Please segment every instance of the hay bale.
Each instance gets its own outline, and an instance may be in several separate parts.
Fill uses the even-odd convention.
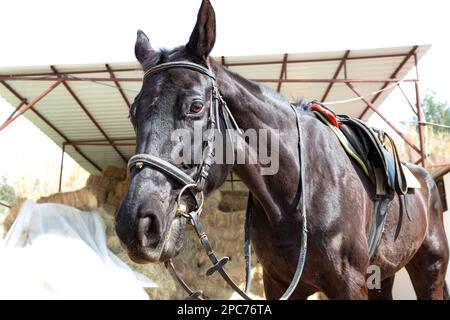
[[[89,189],[85,188],[79,190],[70,192],[57,193],[44,197],[39,198],[36,203],[57,203],[66,205],[71,206],[83,211],[95,211],[98,207],[98,203],[97,199],[93,193]]]
[[[224,212],[231,212],[245,210],[247,205],[248,191],[242,190],[221,190],[222,198],[219,205],[219,209]]]
[[[112,166],[108,166],[103,170],[102,175],[102,177],[106,177],[112,179],[110,180],[122,181],[126,179],[127,175],[127,170],[123,168],[120,168]]]
[[[4,233],[5,236],[7,233],[10,229],[17,217],[19,213],[22,206],[26,200],[25,198],[21,198],[19,199],[18,199],[16,204],[9,209],[8,214],[5,219],[3,223]]]
[[[147,276],[158,284],[160,288],[152,288],[147,291],[152,299],[185,299],[185,293],[173,279],[162,264],[150,264],[142,265],[132,262],[123,248],[115,232],[114,214],[124,196],[127,189],[127,174],[126,169],[107,167],[101,176],[90,175],[85,188],[72,192],[58,193],[38,199],[38,203],[49,202],[65,204],[86,211],[98,211],[105,222],[107,241],[108,246],[111,250],[134,270]],[[202,216],[202,223],[218,256],[228,255],[233,259],[227,264],[226,269],[232,278],[243,287],[245,277],[243,247],[243,227],[247,197],[247,190],[235,191],[226,190],[226,188],[213,193],[206,199]],[[197,289],[203,290],[208,297],[215,299],[228,299],[234,295],[232,291],[217,273],[208,279],[205,274],[210,262],[191,227],[186,225],[186,244],[179,256],[174,259],[174,263],[177,269],[187,282]],[[262,269],[253,254],[252,265],[252,293],[260,297],[264,297],[262,281]],[[5,223],[5,228],[9,229],[20,210],[22,202],[11,209]],[[235,211],[228,214],[224,211]]]
[[[98,207],[102,209],[111,215],[114,215],[124,196],[128,185],[126,169],[109,166],[104,169],[101,176],[92,175],[87,179],[86,188],[92,192],[97,199]]]
[[[124,197],[127,190],[128,185],[128,181],[127,180],[123,180],[123,181],[118,182],[113,189],[113,190],[108,193],[107,198],[105,202],[109,205],[113,206],[117,208],[119,207],[121,202]]]

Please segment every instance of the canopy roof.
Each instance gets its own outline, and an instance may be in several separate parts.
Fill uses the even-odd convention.
[[[138,62],[119,63],[18,67],[0,68],[0,93],[12,106],[26,108],[27,103],[33,105],[24,115],[57,144],[65,147],[65,151],[90,173],[96,173],[109,165],[122,167],[126,165],[126,161],[134,152],[134,131],[128,118],[129,106],[140,89],[143,74]],[[297,53],[251,56],[219,57],[215,59],[245,77],[260,82],[284,95],[290,100],[296,100],[304,96],[307,100],[317,99],[327,102],[352,100],[345,103],[332,105],[337,112],[366,119],[372,114],[373,109],[368,108],[367,100],[377,109],[390,93],[398,81],[415,81],[404,78],[431,46],[411,46],[390,48],[311,53]],[[358,98],[352,90],[352,85],[364,99]]]

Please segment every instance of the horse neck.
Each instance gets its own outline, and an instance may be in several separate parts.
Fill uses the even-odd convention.
[[[291,132],[291,139],[279,139],[279,169],[277,174],[264,176],[260,175],[261,163],[254,164],[234,165],[233,170],[247,186],[258,201],[264,208],[270,223],[280,220],[282,213],[287,211],[286,204],[286,194],[277,194],[277,190],[269,189],[270,185],[278,185],[285,182],[287,178],[296,182],[292,187],[293,193],[289,199],[294,201],[297,196],[299,172],[292,169],[298,161],[298,154],[291,150],[295,150],[298,142],[295,117],[288,101],[276,92],[268,88],[246,79],[224,68],[216,62],[212,65],[217,77],[218,88],[240,128],[244,131],[250,129],[266,129],[270,131],[278,130],[280,134]],[[290,168],[282,162],[291,164]]]
[[[245,78],[223,67],[215,62],[213,67],[218,79],[217,80],[219,90],[236,120],[242,129],[252,129],[269,128],[281,130],[286,127],[286,119],[292,118],[292,111],[287,100],[282,96],[270,88],[263,86]]]

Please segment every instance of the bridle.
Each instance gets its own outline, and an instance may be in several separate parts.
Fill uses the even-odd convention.
[[[249,219],[246,219],[246,287],[244,291],[233,281],[224,269],[225,264],[231,259],[226,256],[218,260],[199,219],[203,209],[205,187],[213,161],[214,151],[214,132],[216,128],[221,133],[221,123],[223,123],[226,129],[232,128],[242,133],[220,93],[216,83],[216,78],[211,69],[188,61],[164,62],[145,71],[144,80],[150,76],[169,69],[178,68],[189,69],[200,73],[208,77],[212,84],[210,104],[207,127],[210,129],[203,152],[203,158],[194,179],[176,166],[165,160],[149,154],[137,154],[131,157],[128,163],[129,172],[134,168],[139,169],[148,166],[174,179],[183,186],[177,197],[176,217],[185,218],[194,228],[198,237],[212,264],[206,273],[208,277],[218,272],[229,285],[235,291],[243,298],[247,300],[252,300],[248,295],[250,287],[250,261],[249,254],[250,250],[249,225]],[[299,204],[302,214],[302,242],[296,271],[293,280],[281,299],[288,299],[294,291],[298,284],[303,270],[306,252],[306,221],[304,195],[303,190]],[[171,274],[189,295],[187,299],[203,299],[203,292],[192,290],[178,274],[171,259],[164,263]],[[191,213],[181,201],[182,196],[188,190],[196,201],[196,209]],[[297,126],[299,134],[299,152],[301,160],[301,183],[303,184],[304,171],[303,164],[299,115],[295,107],[291,106],[296,114]],[[247,217],[251,212],[251,204],[247,208]],[[249,194],[249,204],[252,203],[252,195]]]

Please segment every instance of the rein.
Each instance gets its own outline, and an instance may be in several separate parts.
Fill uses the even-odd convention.
[[[194,178],[187,174],[177,167],[164,159],[148,154],[137,154],[130,158],[127,168],[130,172],[134,167],[139,170],[147,165],[172,178],[183,186],[177,198],[176,218],[185,218],[193,227],[212,264],[206,273],[208,277],[218,272],[231,288],[245,300],[252,300],[248,295],[251,280],[250,269],[250,220],[253,203],[252,195],[250,193],[247,209],[245,229],[246,281],[245,291],[241,290],[224,269],[225,264],[231,259],[227,256],[218,259],[199,220],[203,209],[205,186],[213,160],[214,136],[214,129],[220,130],[221,119],[227,128],[232,127],[240,133],[241,131],[217,88],[215,76],[210,69],[188,61],[165,62],[153,67],[145,72],[144,79],[162,71],[174,68],[181,68],[193,70],[209,77],[212,83],[212,88],[208,122],[208,129],[212,129],[207,139],[203,160]],[[301,195],[297,207],[301,214],[302,229],[301,234],[301,242],[297,267],[293,278],[288,288],[279,300],[286,300],[292,295],[300,280],[306,258],[307,242],[306,212],[305,207],[304,164],[301,126],[299,113],[295,107],[291,105],[295,114],[298,133],[298,149],[300,161],[300,185]],[[199,290],[194,290],[179,276],[171,259],[164,263],[171,275],[189,295],[186,299],[204,299],[203,291]],[[189,190],[196,202],[196,210],[189,212],[187,206],[180,202],[182,195]]]

